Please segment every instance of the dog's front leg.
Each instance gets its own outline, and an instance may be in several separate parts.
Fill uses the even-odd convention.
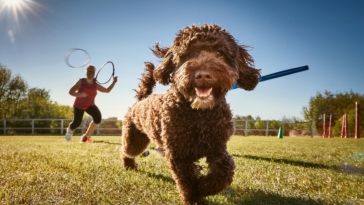
[[[203,205],[208,204],[204,197],[198,196],[197,188],[200,169],[192,162],[187,162],[182,159],[179,159],[171,157],[167,157],[169,166],[171,168],[173,177],[176,183],[179,193],[182,198],[185,205]]]
[[[129,113],[125,118],[123,122],[122,135],[121,137],[122,141],[122,145],[120,150],[120,154],[121,158],[123,164],[126,169],[137,169],[137,164],[135,161],[135,157],[143,153],[146,148],[147,150],[148,144],[149,146],[150,141],[146,134],[137,129],[132,119],[133,118]]]
[[[232,183],[233,179],[234,172],[235,166],[232,156],[228,154],[229,153],[225,150],[213,154],[206,157],[206,161],[208,165],[209,170],[207,175],[201,176],[199,181],[198,188],[198,194],[201,198],[209,195],[213,195],[217,194],[228,187]]]

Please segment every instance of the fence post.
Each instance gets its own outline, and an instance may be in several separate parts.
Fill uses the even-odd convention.
[[[4,119],[4,135],[6,135],[6,119]]]
[[[326,134],[326,132],[325,134],[326,128],[326,114],[324,114],[323,117],[323,134],[322,135],[324,139]]]
[[[328,135],[328,138],[331,138],[332,124],[332,114],[330,114],[329,121],[329,128],[328,133],[329,131]]]
[[[360,138],[360,134],[359,123],[359,104],[360,103],[356,102],[356,110],[355,125],[355,137],[356,139]]]
[[[64,119],[61,119],[61,133],[60,131],[61,135],[63,135],[63,129],[64,123]]]
[[[32,119],[31,123],[32,121],[32,133],[34,136],[34,119]]]
[[[247,137],[247,132],[248,124],[248,120],[245,120],[245,137]]]
[[[313,122],[310,123],[310,128],[311,138],[313,138]]]
[[[266,137],[268,137],[269,121],[267,119],[266,122]]]

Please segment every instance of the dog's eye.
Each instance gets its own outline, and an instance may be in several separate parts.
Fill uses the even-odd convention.
[[[188,57],[193,58],[193,57],[197,57],[198,55],[198,53],[196,52],[190,52],[189,54],[188,52]]]
[[[221,51],[217,51],[216,54],[218,57],[222,57],[223,56],[223,52]]]

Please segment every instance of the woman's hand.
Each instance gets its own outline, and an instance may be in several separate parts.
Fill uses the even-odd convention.
[[[113,77],[113,82],[106,88],[99,84],[97,84],[97,90],[101,92],[109,93],[113,88],[117,81],[117,76]]]
[[[114,83],[116,83],[118,79],[117,78],[119,77],[115,76],[114,75],[113,82]]]

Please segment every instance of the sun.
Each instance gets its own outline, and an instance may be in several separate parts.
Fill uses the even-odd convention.
[[[24,1],[22,0],[4,0],[4,2],[5,6],[10,7],[16,7],[20,4],[24,3]]]
[[[17,34],[18,36],[21,30],[21,25],[30,23],[34,20],[37,21],[42,19],[39,12],[47,10],[44,6],[38,3],[34,0],[0,0],[0,25],[5,26],[11,43],[15,43]],[[36,19],[32,18],[28,18],[28,13],[36,17]]]
[[[13,19],[13,20],[18,24],[20,20],[19,17],[21,14],[26,20],[27,16],[27,12],[37,16],[36,8],[37,9],[38,9],[42,7],[41,5],[37,3],[33,0],[0,0],[0,14],[5,15],[9,18]]]
[[[22,12],[23,10],[24,4],[25,6],[25,1],[23,0],[0,0],[1,4],[0,5],[0,13],[6,13],[11,15],[12,13],[12,16],[16,22],[19,22],[19,12]]]

